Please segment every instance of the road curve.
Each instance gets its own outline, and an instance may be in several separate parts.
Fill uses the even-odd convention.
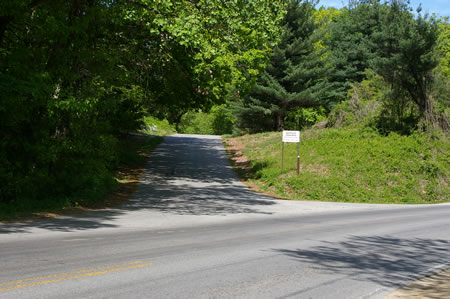
[[[381,298],[399,286],[426,274],[448,268],[450,259],[450,205],[401,206],[397,205],[367,205],[276,200],[250,191],[238,180],[229,165],[220,138],[216,136],[175,135],[166,138],[153,154],[142,177],[142,182],[133,199],[122,207],[75,216],[0,225],[0,298],[234,298]]]

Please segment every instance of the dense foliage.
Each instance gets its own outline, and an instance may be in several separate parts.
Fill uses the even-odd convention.
[[[338,12],[334,9],[318,9],[314,14],[295,14],[305,7],[313,8],[314,2],[292,0],[289,13],[285,17],[282,38],[274,49],[271,61],[250,94],[237,100],[237,123],[241,131],[250,133],[309,127],[327,117],[327,129],[303,131],[300,146],[300,174],[296,175],[297,144],[285,144],[285,172],[281,174],[281,135],[275,132],[246,135],[226,141],[244,147],[243,154],[249,158],[250,169],[245,176],[259,190],[292,199],[382,203],[426,203],[449,201],[449,155],[448,120],[449,105],[448,40],[449,34],[448,19],[439,20],[422,14],[419,6],[415,14],[407,1],[396,0],[388,1],[370,0],[350,1],[348,6]],[[297,95],[309,92],[304,77],[311,86],[325,87],[314,89],[322,92],[308,93],[308,101],[295,101]],[[313,15],[316,27],[307,35],[308,30],[296,31],[298,24],[305,24]],[[319,34],[323,37],[308,47],[307,42]],[[295,36],[303,43],[292,40],[286,41],[288,36]],[[328,71],[315,75],[323,65]],[[307,60],[310,64],[301,61],[302,54]],[[315,125],[323,129],[325,122]],[[292,76],[292,72],[306,76]]]
[[[305,1],[291,0],[287,14],[283,22],[281,40],[273,50],[271,62],[259,78],[250,95],[239,97],[236,101],[237,124],[243,132],[254,132],[300,128],[309,125],[302,117],[301,110],[310,107],[319,107],[327,112],[340,103],[353,97],[355,89],[365,80],[371,80],[366,74],[374,74],[378,83],[377,97],[369,99],[381,102],[384,109],[378,109],[378,124],[380,132],[387,133],[394,131],[404,134],[408,134],[417,129],[427,130],[442,129],[449,130],[447,111],[449,78],[448,73],[448,22],[421,14],[419,7],[416,16],[406,1],[351,1],[348,6],[338,12],[334,9],[314,9],[315,1]]]
[[[177,122],[188,109],[207,107],[222,100],[231,85],[244,89],[265,62],[278,33],[278,24],[284,13],[283,0],[230,1],[218,0],[178,1],[126,0],[54,0],[9,0],[0,2],[0,177],[2,184],[0,191],[0,202],[55,198],[67,198],[70,202],[77,198],[99,198],[113,183],[111,171],[117,163],[117,137],[139,127],[141,118],[147,113]]]
[[[318,28],[318,24],[315,22],[314,3],[307,1],[300,1],[296,0],[290,2],[287,14],[282,24],[282,35],[280,41],[274,49],[270,63],[260,77],[250,95],[235,103],[239,125],[251,132],[278,130],[284,129],[289,111],[294,111],[300,108],[307,108],[327,105],[332,95],[333,87],[328,83],[327,74],[328,74],[324,59],[322,59],[323,49],[318,49],[315,45],[323,36]]]
[[[188,134],[204,134],[215,135],[232,134],[233,124],[235,120],[231,112],[231,109],[225,105],[217,105],[212,107],[208,113],[201,111],[191,111],[183,115],[182,119],[178,125],[178,132]]]
[[[0,188],[0,203],[18,205],[28,201],[60,200],[71,204],[81,197],[85,200],[101,198],[115,183],[112,173],[120,161],[119,141],[130,131],[141,130],[155,134],[170,134],[176,129],[180,132],[214,134],[255,132],[309,127],[327,118],[329,126],[340,127],[362,125],[387,136],[392,132],[408,135],[420,130],[449,129],[449,20],[413,13],[407,1],[395,0],[383,2],[379,0],[350,1],[348,6],[340,10],[316,8],[317,1],[299,0],[185,0],[181,1],[127,0],[7,0],[0,2]]]

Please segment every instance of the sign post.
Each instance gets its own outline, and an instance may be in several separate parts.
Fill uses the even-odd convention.
[[[300,166],[300,158],[299,154],[300,144],[300,131],[283,131],[282,134],[282,154],[281,169],[281,173],[283,173],[284,163],[284,144],[285,142],[290,143],[298,143],[297,148],[297,174],[299,174]]]
[[[300,158],[299,154],[300,148],[300,142],[298,142],[297,147],[297,175],[299,175],[300,169]]]

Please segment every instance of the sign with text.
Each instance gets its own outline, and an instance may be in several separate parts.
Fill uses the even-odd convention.
[[[301,142],[300,141],[300,131],[283,131],[282,138],[282,142],[295,143]]]

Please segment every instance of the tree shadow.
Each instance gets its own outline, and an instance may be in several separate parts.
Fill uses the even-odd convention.
[[[152,153],[146,173],[150,173],[159,179],[185,179],[211,183],[214,182],[223,184],[226,183],[233,183],[238,179],[232,170],[222,143],[220,138],[208,138],[199,136],[189,137],[175,135],[165,137],[164,144]]]
[[[101,228],[113,228],[118,226],[104,222],[114,219],[118,212],[112,211],[96,211],[94,212],[86,213],[82,215],[77,215],[69,217],[34,219],[26,221],[3,224],[0,224],[0,234],[21,233],[30,233],[32,228],[36,228],[53,231],[66,232],[89,230]]]
[[[145,210],[175,215],[192,215],[196,216],[211,215],[224,215],[244,213],[265,214],[264,207],[276,204],[270,197],[255,193],[247,189],[239,180],[230,165],[222,143],[220,137],[196,136],[182,136],[177,135],[165,137],[164,142],[151,155],[148,163],[141,176],[138,188],[132,199],[124,204],[113,209],[101,210],[63,218],[48,218],[10,224],[0,224],[0,234],[6,234],[20,232],[24,233],[28,232],[33,228],[38,228],[54,231],[62,231],[66,232],[102,228],[113,228],[119,226],[114,224],[114,220],[123,215],[134,211]],[[131,182],[130,188],[134,187],[135,182]]]
[[[450,241],[446,240],[417,238],[411,239],[403,239],[387,236],[351,236],[344,242],[323,242],[324,245],[313,247],[307,250],[300,249],[296,250],[278,249],[273,250],[285,254],[297,260],[313,264],[313,268],[334,274],[346,275],[355,280],[374,282],[386,287],[398,287],[406,281],[417,279],[435,265],[449,265],[450,255]]]
[[[263,214],[271,214],[258,208],[275,204],[275,202],[267,197],[254,193],[243,187],[230,184],[222,185],[210,184],[206,186],[193,187],[187,184],[175,185],[154,185],[150,184],[145,186],[141,185],[133,200],[124,205],[121,209],[131,211],[144,209],[173,214],[178,215],[223,215],[244,213]]]
[[[179,215],[221,215],[241,213],[253,213],[268,214],[258,208],[276,204],[271,198],[251,191],[240,182],[230,165],[220,138],[205,139],[197,136],[168,136],[165,141],[165,146],[158,149],[150,159],[150,167],[145,170],[141,178],[141,183],[135,195],[134,199],[122,207],[126,210],[137,210],[146,209]]]

